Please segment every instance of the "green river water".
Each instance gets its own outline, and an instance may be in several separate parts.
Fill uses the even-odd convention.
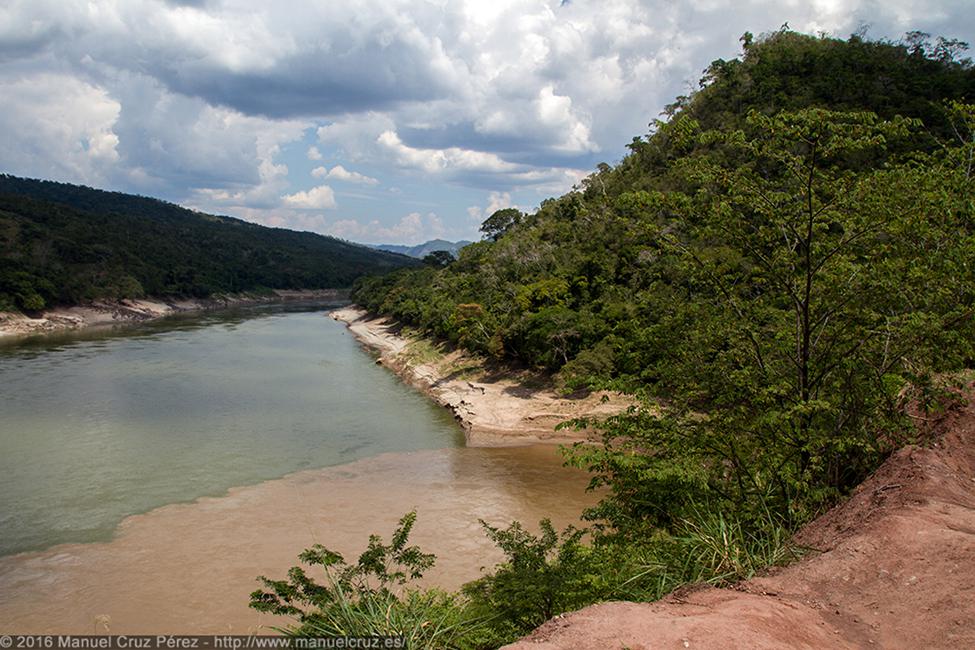
[[[386,452],[463,446],[463,434],[449,414],[404,385],[369,357],[342,325],[326,317],[327,307],[261,307],[169,319],[107,331],[44,337],[0,345],[0,556],[64,543],[108,540],[122,518],[167,504],[220,494],[232,486],[250,485],[299,470],[341,464]]]

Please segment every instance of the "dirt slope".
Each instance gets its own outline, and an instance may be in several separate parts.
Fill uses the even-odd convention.
[[[577,649],[745,648],[975,648],[975,408],[971,404],[951,418],[937,444],[929,448],[908,447],[895,454],[845,502],[800,531],[799,542],[820,550],[798,563],[730,589],[703,588],[673,595],[655,604],[603,603],[551,620],[524,639],[508,647],[520,650]]]

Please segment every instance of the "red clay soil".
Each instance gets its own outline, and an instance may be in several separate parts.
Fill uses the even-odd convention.
[[[550,620],[527,637],[508,647],[520,650],[576,649],[739,648],[975,648],[975,407],[971,404],[952,416],[935,443],[928,447],[906,447],[889,458],[848,500],[805,527],[797,536],[799,543],[819,550],[794,564],[727,589],[707,588],[684,590],[655,603],[612,602],[600,604]]]

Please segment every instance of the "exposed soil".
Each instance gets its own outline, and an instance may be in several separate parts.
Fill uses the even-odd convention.
[[[231,294],[201,299],[171,299],[153,298],[112,301],[101,301],[79,306],[53,308],[31,316],[16,312],[0,312],[0,338],[35,334],[146,321],[182,312],[215,309],[244,305],[301,300],[318,300],[335,299],[347,292],[332,289],[299,291],[278,290],[268,294]]]
[[[799,543],[818,550],[796,563],[728,589],[706,588],[684,590],[651,604],[621,602],[600,604],[550,620],[526,638],[507,647],[520,650],[577,649],[740,648],[975,648],[975,408],[970,404],[951,416],[930,448],[907,447],[892,455],[849,499],[804,528],[797,537]]]
[[[509,368],[494,372],[488,363],[461,350],[438,350],[422,339],[404,336],[397,322],[384,318],[373,318],[361,309],[350,307],[331,312],[330,316],[337,321],[344,322],[361,343],[379,353],[378,361],[452,412],[465,430],[468,446],[499,446],[541,443],[564,443],[590,439],[593,432],[588,430],[563,429],[556,431],[556,425],[580,417],[604,417],[621,412],[632,402],[624,395],[602,391],[562,395],[549,380],[527,372],[519,373]]]

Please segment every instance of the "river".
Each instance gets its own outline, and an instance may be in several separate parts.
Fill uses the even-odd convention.
[[[247,609],[247,594],[257,587],[256,576],[282,577],[301,549],[320,542],[354,558],[373,531],[388,536],[400,515],[415,508],[419,513],[414,540],[439,557],[426,582],[453,589],[501,559],[480,530],[479,518],[497,524],[550,517],[559,525],[571,524],[592,497],[584,492],[586,475],[563,467],[554,448],[465,449],[463,433],[449,415],[384,370],[321,305],[255,308],[166,319],[115,330],[38,338],[0,346],[0,619],[6,632],[218,633],[255,631],[280,622]]]

